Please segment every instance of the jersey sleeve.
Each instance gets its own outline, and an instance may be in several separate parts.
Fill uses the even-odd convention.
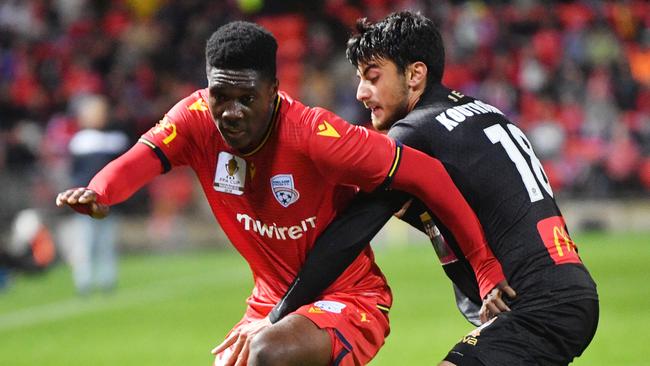
[[[96,192],[98,196],[98,202],[102,204],[113,205],[121,202],[127,199],[147,183],[160,174],[159,164],[155,156],[144,145],[136,144],[130,150],[111,162],[93,177],[88,186],[88,188]]]
[[[332,183],[354,185],[360,187],[364,191],[369,192],[381,185],[394,170],[393,164],[396,158],[396,146],[393,140],[386,136],[362,127],[351,125],[333,113],[321,108],[309,108],[302,114],[303,122],[309,127],[305,129],[305,150],[321,174]]]
[[[482,227],[478,218],[457,187],[440,161],[407,146],[403,146],[397,172],[393,175],[391,184],[393,188],[406,191],[418,197],[451,231],[455,237],[462,251],[474,270],[479,287],[481,299],[485,297],[499,282],[505,279],[501,265],[495,257],[489,247]]]
[[[192,123],[197,121],[197,114],[196,110],[191,110],[197,102],[193,104],[192,101],[196,100],[200,102],[203,99],[196,93],[178,102],[155,126],[141,136],[138,142],[147,146],[152,150],[161,162],[161,172],[165,173],[175,166],[189,165],[191,161],[194,136],[201,135],[201,123]],[[203,107],[207,110],[207,106]]]

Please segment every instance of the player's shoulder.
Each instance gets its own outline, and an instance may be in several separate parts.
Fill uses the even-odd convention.
[[[169,111],[173,113],[192,115],[199,116],[209,116],[208,97],[208,93],[207,88],[196,90],[176,103],[176,105]]]
[[[502,122],[507,123],[507,119],[504,114],[497,108],[490,104],[455,90],[449,89],[443,86],[439,86],[428,92],[423,98],[423,101],[400,123],[415,126],[426,124],[432,126],[441,131],[452,133],[460,129],[464,130],[471,129],[482,129],[483,122],[487,121],[492,122]]]
[[[288,122],[299,123],[304,122],[309,115],[315,113],[318,108],[314,108],[306,105],[294,98],[290,95],[284,91],[279,91],[278,96],[280,99],[280,114],[282,118]]]
[[[308,106],[293,98],[285,92],[279,91],[280,105],[280,116],[284,128],[292,128],[306,131],[311,130],[326,122],[330,125],[334,123],[334,119],[338,119],[333,112],[321,107],[314,107]]]

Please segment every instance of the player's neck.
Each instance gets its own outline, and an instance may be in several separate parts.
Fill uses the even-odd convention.
[[[424,88],[417,88],[419,89],[411,90],[409,91],[407,107],[407,112],[410,113],[415,107],[419,101],[421,97],[424,92]]]

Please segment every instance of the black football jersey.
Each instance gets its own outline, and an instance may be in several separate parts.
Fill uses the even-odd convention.
[[[388,135],[404,144],[415,148],[441,161],[456,185],[476,214],[483,228],[489,245],[502,267],[509,284],[519,293],[511,305],[520,308],[537,308],[580,298],[597,298],[596,286],[578,255],[578,248],[571,238],[553,196],[553,192],[540,162],[537,158],[530,143],[522,131],[493,106],[441,86],[432,86],[418,103],[413,111],[392,126]],[[404,219],[429,234],[444,267],[454,263],[453,268],[444,268],[458,289],[476,303],[478,290],[471,269],[464,259],[453,236],[441,222],[420,204],[413,204]],[[444,250],[445,244],[457,257],[452,259]],[[427,225],[438,230],[441,234],[426,229]]]
[[[542,166],[523,132],[494,107],[441,86],[432,86],[408,115],[393,125],[389,132],[390,136],[441,161],[455,184],[479,219],[492,252],[499,261],[508,282],[519,294],[509,305],[518,309],[534,309],[582,298],[597,299],[596,286],[579,257],[577,246],[571,239]],[[379,191],[357,196],[347,209],[340,213],[319,237],[290,288],[270,314],[270,320],[274,322],[301,306],[313,300],[338,277],[389,219],[411,197],[400,191]],[[478,325],[481,300],[475,274],[450,229],[420,202],[415,200],[401,219],[428,235],[446,274],[452,282],[458,308],[469,321]]]

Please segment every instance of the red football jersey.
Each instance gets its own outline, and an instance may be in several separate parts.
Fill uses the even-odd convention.
[[[160,151],[172,166],[190,165],[196,173],[214,214],[232,243],[249,264],[254,276],[255,288],[248,302],[262,311],[269,311],[282,297],[304,262],[306,255],[320,234],[352,197],[358,188],[369,191],[381,184],[389,173],[395,153],[395,143],[385,136],[349,124],[331,112],[320,108],[309,108],[280,91],[273,118],[273,124],[263,142],[255,151],[244,155],[231,148],[222,138],[209,111],[207,88],[197,91],[174,106],[159,123],[144,135],[140,141]],[[391,297],[383,275],[375,265],[372,250],[368,247],[325,293],[340,291],[356,294],[384,292],[385,305],[390,305]]]

